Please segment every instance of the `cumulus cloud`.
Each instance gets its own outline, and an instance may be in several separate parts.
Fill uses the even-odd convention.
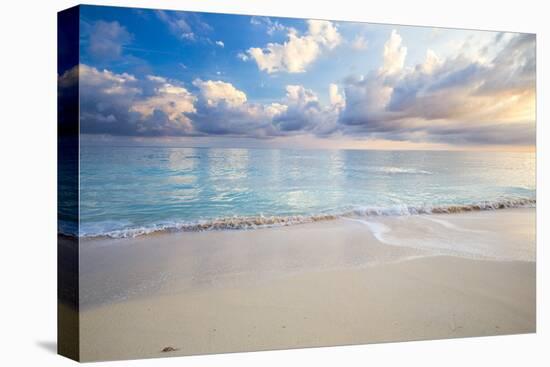
[[[308,34],[319,43],[323,45],[329,49],[332,49],[341,43],[341,37],[336,27],[332,22],[323,20],[308,20]]]
[[[345,108],[342,110],[339,121],[343,126],[361,126],[363,130],[368,131],[376,130],[384,127],[384,121],[390,120],[391,112],[387,111],[386,107],[390,100],[393,91],[392,87],[388,85],[385,76],[379,73],[372,73],[366,76],[358,76],[348,77],[345,81],[344,87],[345,101]]]
[[[86,133],[112,133],[115,135],[124,135],[134,129],[130,127],[128,112],[128,107],[133,99],[142,93],[142,90],[138,87],[136,78],[128,73],[117,74],[107,70],[101,70],[85,65],[76,66],[73,70],[79,75],[81,132]]]
[[[340,119],[340,123],[346,126],[359,126],[360,128],[347,129],[347,132],[361,130],[366,133],[388,129],[390,127],[384,122],[392,119],[392,112],[385,109],[390,101],[394,89],[393,84],[401,76],[397,75],[403,70],[407,49],[402,44],[402,37],[393,29],[389,38],[384,45],[383,52],[383,61],[381,66],[376,70],[371,72],[367,75],[350,76],[346,79],[344,88],[345,94],[346,105],[341,114]]]
[[[329,86],[329,99],[332,106],[339,109],[345,107],[345,99],[343,95],[339,92],[339,88],[337,84],[331,83]]]
[[[277,103],[266,105],[248,102],[246,94],[229,83],[221,81],[203,81],[197,78],[193,83],[199,90],[195,113],[189,115],[197,132],[209,134],[262,137],[275,135],[272,124],[272,119],[287,108]]]
[[[94,58],[104,60],[111,60],[119,58],[122,53],[123,46],[131,41],[132,37],[128,31],[116,21],[111,22],[97,21],[92,25],[89,36],[88,51]]]
[[[154,94],[144,99],[136,101],[132,104],[129,110],[131,112],[136,112],[140,114],[142,120],[146,121],[152,118],[157,113],[161,112],[164,118],[174,124],[183,131],[188,132],[192,132],[192,127],[190,119],[185,114],[195,112],[194,104],[197,99],[187,89],[181,86],[177,86],[170,83],[164,78],[149,75],[148,79],[157,84],[154,89]]]
[[[275,125],[282,131],[296,131],[309,129],[318,122],[318,118],[321,112],[321,108],[315,93],[311,90],[298,85],[288,85],[286,88],[286,103],[287,109],[274,120]]]
[[[304,72],[308,66],[312,63],[319,57],[323,50],[330,50],[341,43],[341,37],[335,25],[329,21],[313,20],[307,20],[308,30],[304,35],[300,35],[295,29],[290,29],[287,34],[288,40],[284,44],[276,43],[268,43],[264,48],[252,47],[247,50],[246,55],[255,61],[259,69],[268,73],[282,72],[295,73]],[[241,56],[241,59],[246,59]]]
[[[424,62],[411,68],[404,67],[407,48],[402,45],[402,38],[393,30],[383,50],[383,64],[377,71],[364,76],[353,76],[346,79],[344,88],[346,105],[340,116],[341,129],[348,134],[361,134],[396,140],[433,141],[456,144],[534,144],[535,40],[533,36],[524,34],[498,35],[492,41],[498,48],[493,57],[487,57],[486,53],[477,57],[460,52],[443,59],[432,50],[427,50]],[[477,50],[487,49],[490,45],[478,45]]]
[[[392,30],[389,40],[385,43],[384,47],[383,58],[383,64],[380,72],[391,74],[401,71],[404,65],[405,60],[407,53],[407,48],[402,45],[402,39],[396,30]]]
[[[272,120],[287,110],[288,106],[277,102],[263,104],[249,102],[245,93],[226,81],[194,79],[192,85],[196,90],[192,91],[179,82],[155,75],[149,75],[141,80],[128,73],[116,73],[82,64],[59,76],[60,96],[71,93],[78,85],[80,90],[80,104],[81,132],[85,134],[100,134],[130,136],[189,136],[213,134],[222,135],[265,137],[278,135]]]
[[[231,107],[237,107],[243,105],[247,100],[246,94],[242,91],[235,88],[232,84],[221,81],[203,81],[197,78],[192,84],[200,89],[201,94],[206,104],[211,107],[215,107],[222,103],[224,103]]]
[[[330,90],[331,101],[335,102],[329,106],[325,106],[321,104],[317,95],[310,89],[305,88],[300,85],[288,85],[286,88],[286,97],[283,102],[286,107],[283,112],[274,117],[273,124],[276,128],[279,134],[286,135],[290,133],[300,133],[309,132],[318,135],[328,135],[334,132],[337,127],[337,121],[339,110],[343,103],[335,85],[331,85]]]
[[[336,105],[326,107],[322,106],[317,96],[312,90],[296,85],[286,86],[286,96],[279,101],[265,104],[250,102],[245,92],[230,83],[218,80],[193,80],[194,92],[180,83],[160,76],[150,75],[143,79],[138,79],[134,76],[126,73],[119,74],[108,70],[101,70],[81,64],[77,73],[76,68],[62,75],[59,80],[60,89],[72,88],[79,79],[81,95],[81,132],[87,134],[101,134],[135,136],[175,136],[220,135],[244,136],[261,138],[284,135],[301,130],[325,135],[335,126],[337,113],[328,113],[342,105],[341,96],[332,87],[331,92]]]
[[[81,129],[82,133],[136,136],[176,136],[221,135],[263,138],[309,134],[322,137],[341,135],[398,141],[429,142],[449,144],[502,144],[529,145],[535,142],[535,36],[523,34],[498,34],[487,44],[477,44],[478,53],[457,51],[444,57],[429,48],[423,61],[413,67],[406,64],[407,49],[398,33],[392,30],[381,52],[382,61],[379,67],[363,75],[351,75],[327,86],[321,97],[313,90],[298,84],[285,85],[280,97],[268,102],[254,102],[238,85],[226,81],[196,79],[188,85],[156,74],[137,79],[134,75],[80,65],[79,73],[72,69],[59,77],[60,96],[75,86],[75,81],[79,76],[81,96]],[[318,53],[340,44],[340,34],[330,22],[311,21],[305,35],[292,34],[286,44],[273,44],[273,50],[283,55],[264,60],[266,72],[301,70],[311,63],[307,53],[298,53],[300,61],[283,61],[306,43],[314,42]],[[254,59],[253,51],[240,56]]]
[[[103,134],[133,136],[147,136],[186,135],[192,133],[193,129],[190,121],[186,114],[195,112],[194,105],[196,98],[182,86],[158,76],[149,76],[142,80],[138,80],[135,76],[125,73],[118,74],[108,70],[101,70],[82,64],[78,68],[80,92],[81,132],[87,134]]]
[[[499,121],[504,122],[534,122],[534,108],[535,76],[534,67],[535,59],[534,36],[519,34],[505,42],[494,58],[485,62],[467,59],[459,55],[441,61],[432,51],[428,51],[425,62],[406,74],[395,86],[388,109],[410,117],[424,118],[430,120],[443,119],[466,120],[478,123]]]

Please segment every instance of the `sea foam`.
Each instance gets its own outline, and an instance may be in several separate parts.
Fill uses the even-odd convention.
[[[92,225],[81,224],[80,237],[92,237],[129,238],[161,232],[195,232],[221,230],[249,230],[281,226],[286,226],[332,220],[343,218],[354,218],[384,216],[397,216],[439,214],[450,214],[477,211],[505,209],[510,208],[535,207],[536,199],[522,199],[508,199],[492,202],[483,202],[463,205],[421,206],[408,206],[404,205],[391,207],[359,207],[337,213],[326,213],[311,215],[274,216],[236,216],[194,221],[170,222],[166,221],[148,226],[139,226],[113,230],[106,230],[96,223]]]

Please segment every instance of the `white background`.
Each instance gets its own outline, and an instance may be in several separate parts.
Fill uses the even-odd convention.
[[[0,13],[0,157],[1,161],[0,186],[0,272],[0,364],[6,366],[67,366],[75,363],[55,355],[56,323],[56,12],[78,3],[73,1],[53,0],[39,1],[4,1]],[[537,33],[537,60],[538,220],[538,334],[527,335],[325,348],[100,363],[95,366],[212,366],[349,365],[495,366],[549,366],[550,356],[545,350],[550,344],[549,305],[547,240],[548,224],[547,189],[543,178],[548,178],[547,155],[549,143],[544,115],[547,102],[550,28],[544,1],[517,0],[509,1],[454,0],[450,1],[398,0],[359,1],[347,0],[322,1],[276,0],[267,1],[239,0],[218,1],[214,0],[122,0],[118,1],[93,1],[97,4],[314,18],[530,32]]]

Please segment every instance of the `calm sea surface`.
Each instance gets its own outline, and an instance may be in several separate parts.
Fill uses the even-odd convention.
[[[308,221],[337,215],[404,215],[458,209],[534,205],[535,195],[535,153],[528,153],[326,150],[230,149],[199,148],[82,146],[81,150],[80,169],[80,236],[133,236],[159,230],[181,230],[243,228]]]

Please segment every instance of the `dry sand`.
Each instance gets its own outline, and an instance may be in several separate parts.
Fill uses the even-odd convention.
[[[250,231],[161,234],[121,240],[86,240],[81,243],[81,312],[80,317],[81,357],[82,361],[137,358],[397,341],[535,332],[536,327],[535,296],[535,209],[511,209],[463,214],[370,219],[365,221],[340,220]]]

